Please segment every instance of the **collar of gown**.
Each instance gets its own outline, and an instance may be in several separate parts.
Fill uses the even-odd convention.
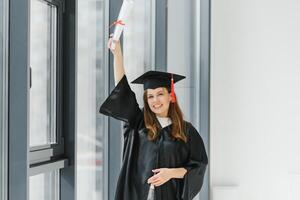
[[[170,125],[171,123],[172,125],[172,122],[170,118],[166,117],[160,117],[156,116],[162,128],[163,128]]]

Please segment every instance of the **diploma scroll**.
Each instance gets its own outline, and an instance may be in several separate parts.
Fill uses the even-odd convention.
[[[124,25],[127,23],[129,15],[131,12],[133,8],[133,5],[134,1],[132,0],[123,0],[123,4],[122,5],[119,13],[118,20],[115,22],[114,23],[115,27],[113,36],[113,40],[115,41],[119,41],[119,40],[124,28]],[[113,49],[115,48],[115,44],[113,43],[112,42],[111,48]]]
[[[155,200],[155,189],[154,185],[151,184],[149,188],[147,199],[148,200]]]

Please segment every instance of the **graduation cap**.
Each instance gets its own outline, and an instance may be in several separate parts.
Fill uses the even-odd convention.
[[[144,86],[144,90],[149,89],[154,89],[160,87],[165,87],[171,89],[171,94],[173,104],[176,100],[174,88],[174,83],[175,83],[185,78],[185,76],[180,75],[166,72],[156,71],[148,71],[130,83],[139,84],[143,84]]]

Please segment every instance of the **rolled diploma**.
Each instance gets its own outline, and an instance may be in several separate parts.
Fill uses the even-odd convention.
[[[128,17],[130,13],[132,10],[134,1],[132,0],[123,0],[123,1],[118,18],[118,21],[121,21],[126,24],[128,19]],[[119,41],[119,40],[124,28],[124,25],[118,24],[117,23],[114,30],[113,39],[115,41]],[[115,44],[113,42],[111,46],[113,50],[115,48]]]

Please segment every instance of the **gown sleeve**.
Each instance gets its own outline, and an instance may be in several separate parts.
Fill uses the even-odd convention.
[[[131,89],[128,83],[127,78],[125,74],[113,90],[108,97],[101,106],[99,112],[103,114],[128,123],[128,125],[133,126],[137,118],[141,113],[142,112],[139,107],[138,103],[137,103],[135,94]]]
[[[187,163],[184,167],[187,171],[187,172],[184,177],[183,183],[182,198],[184,200],[192,200],[197,194],[200,190],[203,184],[203,181],[206,169],[208,162],[208,160],[203,141],[201,137],[197,131],[193,126],[189,126],[188,130],[187,128],[188,134],[189,156],[188,162]]]

